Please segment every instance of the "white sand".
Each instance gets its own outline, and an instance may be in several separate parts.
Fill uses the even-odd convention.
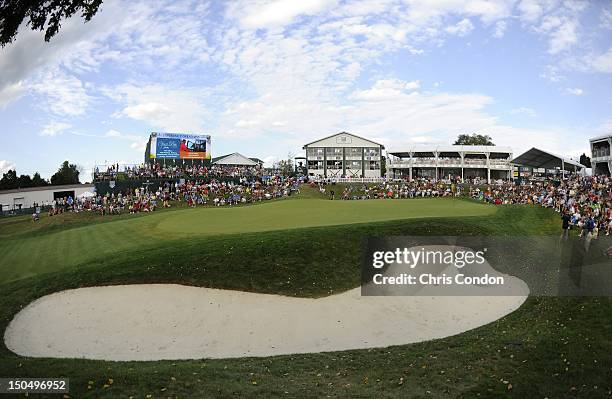
[[[8,348],[19,355],[37,357],[80,358],[112,360],[141,360],[219,358],[261,356],[367,348],[404,344],[451,336],[491,322],[517,309],[525,301],[525,296],[439,297],[424,296],[362,297],[358,289],[320,299],[307,299],[184,286],[154,284],[141,285],[94,287],[63,291],[37,299],[17,314],[6,330],[4,339]],[[514,284],[525,284],[515,279]]]

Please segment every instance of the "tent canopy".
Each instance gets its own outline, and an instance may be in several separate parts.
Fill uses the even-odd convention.
[[[585,168],[585,166],[574,160],[535,148],[532,148],[521,155],[520,155],[513,160],[513,163],[524,166],[527,166],[535,168],[544,168],[548,169],[563,168],[567,171],[577,171]]]
[[[218,157],[212,159],[212,163],[218,165],[246,166],[257,166],[259,163],[239,153],[230,154]]]
[[[95,196],[95,194],[88,191],[86,191],[79,195],[79,198],[90,198]]]

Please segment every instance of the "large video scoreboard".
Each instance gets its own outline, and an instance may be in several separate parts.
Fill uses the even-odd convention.
[[[211,136],[198,134],[180,133],[152,132],[150,136],[149,142],[147,147],[149,159],[186,159],[211,160]]]

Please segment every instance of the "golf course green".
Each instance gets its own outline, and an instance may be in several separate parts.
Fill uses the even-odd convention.
[[[369,236],[418,235],[470,235],[533,236],[559,234],[559,215],[552,210],[528,205],[495,206],[451,198],[404,200],[336,201],[300,197],[232,208],[174,208],[150,214],[110,216],[70,214],[42,218],[38,224],[24,217],[0,220],[0,330],[4,332],[14,315],[34,300],[54,292],[81,287],[125,284],[170,283],[301,297],[322,297],[359,287],[363,239]],[[30,358],[15,355],[0,342],[0,375],[4,377],[69,377],[71,398],[280,397],[302,398],[319,397],[434,397],[524,398],[609,397],[612,393],[612,299],[605,297],[576,298],[530,297],[518,310],[494,322],[453,337],[386,348],[254,358],[140,362],[113,362],[78,359]]]
[[[74,224],[60,228],[45,217],[38,227],[28,218],[22,218],[21,224],[3,227],[3,222],[8,223],[13,221],[0,221],[0,251],[3,255],[0,261],[0,283],[28,276],[86,264],[90,261],[115,255],[120,252],[146,248],[157,248],[172,240],[228,234],[251,233],[275,230],[374,222],[415,218],[476,216],[492,214],[495,208],[473,202],[437,198],[408,201],[333,201],[319,199],[302,199],[264,202],[253,206],[185,208],[139,215],[107,216],[87,225],[77,219]]]

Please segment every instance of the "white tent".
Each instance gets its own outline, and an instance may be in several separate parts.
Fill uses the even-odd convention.
[[[212,163],[216,165],[223,165],[244,166],[257,166],[258,163],[247,157],[239,153],[233,153],[227,155],[216,158],[212,160]]]
[[[88,191],[86,191],[79,195],[79,198],[90,198],[95,196],[95,194]]]

